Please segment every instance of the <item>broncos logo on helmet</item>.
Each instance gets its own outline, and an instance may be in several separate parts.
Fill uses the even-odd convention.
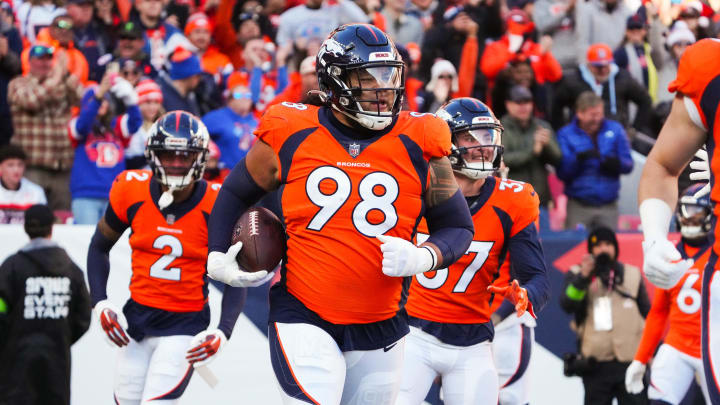
[[[404,64],[394,44],[383,31],[374,26],[366,24],[350,24],[337,27],[322,44],[316,58],[316,68],[322,99],[332,108],[363,127],[373,130],[382,130],[391,124],[395,116],[400,112],[404,90]]]
[[[436,112],[437,116],[445,120],[450,127],[452,136],[452,152],[449,157],[453,170],[471,179],[483,179],[490,175],[500,168],[504,147],[500,144],[503,131],[503,127],[490,109],[482,102],[473,98],[458,98],[449,101]]]
[[[185,111],[171,111],[160,117],[150,129],[145,151],[145,156],[154,174],[159,182],[170,189],[179,189],[187,186],[201,179],[205,169],[208,151],[209,135],[207,129],[200,119]]]
[[[711,204],[708,193],[699,198],[693,197],[706,183],[697,183],[690,186],[684,190],[677,206],[676,215],[677,224],[683,238],[694,241],[700,241],[706,238],[711,228],[712,212]]]

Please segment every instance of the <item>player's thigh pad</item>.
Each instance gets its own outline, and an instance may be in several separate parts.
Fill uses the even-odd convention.
[[[394,405],[401,385],[405,341],[404,337],[394,343],[380,349],[365,351],[349,351],[343,353],[347,367],[341,405]]]
[[[346,372],[345,360],[336,343],[330,335],[322,329],[313,325],[302,323],[275,323],[269,325],[269,340],[271,360],[276,379],[279,385],[284,404],[302,404],[306,403],[335,405],[340,403],[342,395]]]
[[[525,404],[529,402],[529,375],[527,371],[532,352],[532,347],[534,343],[534,328],[519,323],[513,326],[496,331],[493,343],[494,360],[498,375],[500,387],[499,402],[503,405]]]
[[[172,404],[176,403],[186,389],[192,375],[193,369],[185,358],[192,336],[181,335],[176,336],[152,337],[147,339],[155,343],[155,349],[152,355],[148,369],[143,396],[143,404],[152,403]]]
[[[454,362],[449,369],[442,374],[442,388],[444,404],[449,405],[477,404],[482,405],[494,405],[498,403],[498,396],[499,386],[497,373],[494,362],[492,344],[491,342],[483,342],[472,346],[454,349]]]
[[[141,399],[145,384],[145,379],[147,371],[154,348],[154,345],[146,339],[140,342],[130,339],[128,345],[118,349],[117,363],[116,363],[114,383],[114,393],[115,401],[121,405],[130,405],[139,404]]]
[[[441,347],[428,340],[418,336],[423,332],[414,327],[410,327],[410,334],[406,336],[401,388],[396,403],[398,405],[416,405],[421,404],[427,395],[434,380],[439,374],[432,359],[442,358]]]
[[[678,404],[684,397],[695,375],[695,367],[685,359],[686,355],[669,345],[663,344],[659,349],[652,363],[650,378],[650,383],[648,389],[648,397],[652,400],[661,400],[671,404]]]

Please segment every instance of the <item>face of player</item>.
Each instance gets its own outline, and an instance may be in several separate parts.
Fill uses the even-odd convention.
[[[204,51],[208,48],[211,40],[211,34],[209,30],[204,28],[196,28],[189,34],[188,38],[192,44],[196,46],[199,50]]]
[[[478,129],[470,131],[465,131],[455,136],[455,147],[468,149],[462,154],[462,158],[468,163],[487,163],[492,164],[497,154],[497,150],[495,140],[499,135],[497,130],[491,129]]]
[[[198,152],[180,151],[167,150],[169,151],[160,151],[156,152],[158,158],[165,172],[165,176],[177,176],[182,177],[186,175],[197,158]]]
[[[25,164],[21,159],[11,158],[3,161],[0,165],[0,178],[2,181],[3,185],[9,189],[13,190],[17,189],[24,174]]]
[[[615,246],[608,241],[599,241],[592,249],[591,254],[596,257],[603,253],[607,253],[611,258],[615,259],[616,255]]]
[[[578,111],[577,114],[579,125],[583,130],[589,134],[595,134],[600,128],[604,119],[604,107],[603,103],[597,104],[599,105],[589,107],[582,111]]]
[[[363,111],[367,112],[382,113],[386,113],[391,111],[396,99],[396,92],[391,89],[401,87],[401,69],[397,67],[381,66],[361,69],[354,70],[350,72],[348,85],[355,90],[353,92]]]

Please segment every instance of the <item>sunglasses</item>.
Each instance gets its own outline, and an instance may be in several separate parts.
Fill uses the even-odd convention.
[[[59,20],[54,26],[57,28],[65,30],[69,30],[73,28],[73,26],[72,22],[65,20]]]
[[[251,99],[252,95],[252,93],[250,92],[245,92],[237,91],[232,93],[232,97],[235,99]]]
[[[52,57],[54,53],[54,48],[40,45],[36,45],[31,48],[29,52],[29,56],[32,57]]]

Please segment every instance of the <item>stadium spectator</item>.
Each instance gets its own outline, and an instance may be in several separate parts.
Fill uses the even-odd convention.
[[[157,83],[150,79],[144,79],[136,85],[135,90],[138,96],[138,104],[142,118],[142,124],[132,136],[128,146],[125,151],[125,162],[127,170],[136,169],[140,169],[149,167],[145,157],[145,148],[148,137],[148,133],[154,122],[165,112],[162,107],[163,97],[161,89]]]
[[[84,84],[87,82],[89,75],[89,65],[82,52],[75,48],[73,41],[73,25],[72,21],[68,15],[62,14],[54,18],[50,26],[41,30],[37,35],[37,43],[54,48],[59,51],[62,50],[67,58],[67,70],[75,76]],[[29,48],[26,48],[21,55],[23,66],[23,72],[27,73],[29,69],[29,65],[28,56]]]
[[[530,183],[538,194],[541,208],[541,217],[547,215],[548,203],[552,200],[548,183],[546,164],[554,166],[560,163],[562,155],[553,131],[548,123],[533,116],[534,103],[532,93],[525,87],[516,84],[510,91],[505,104],[508,113],[502,117],[501,122],[504,128],[502,143],[504,147],[503,159],[509,170],[508,177],[520,181]]]
[[[576,10],[576,6],[577,0],[538,0],[534,3],[533,16],[533,20],[539,35],[550,35],[553,40],[553,48],[552,53],[562,67],[564,75],[568,73],[576,67],[578,58],[577,37],[575,32]]]
[[[222,78],[230,74],[233,70],[233,66],[228,56],[218,50],[216,45],[212,44],[212,24],[206,15],[202,13],[197,13],[190,16],[184,32],[189,40],[197,49],[197,53],[201,60],[201,67],[207,73],[214,76],[216,83],[220,83]]]
[[[36,42],[36,36],[41,29],[50,26],[56,16],[64,13],[65,11],[62,7],[64,2],[60,0],[33,0],[31,1],[23,1],[17,6],[16,15],[18,19],[18,25],[21,35],[29,44],[34,45]]]
[[[7,145],[0,148],[0,224],[18,224],[24,222],[24,211],[31,206],[37,204],[46,204],[46,198],[42,188],[24,177],[26,156],[22,149],[14,145]]]
[[[84,56],[88,64],[89,70],[89,74],[88,79],[92,81],[97,82],[101,80],[103,72],[102,68],[98,62],[101,56],[110,53],[112,44],[109,31],[106,31],[104,27],[97,24],[93,17],[94,11],[93,4],[93,0],[68,0],[66,6],[67,10],[67,14],[71,19],[73,26],[73,41],[74,47],[80,51]]]
[[[144,76],[155,78],[157,77],[157,71],[150,62],[150,56],[144,50],[146,42],[144,38],[144,34],[141,27],[136,22],[124,22],[116,29],[116,36],[117,40],[115,49],[113,53],[113,58],[120,63],[125,60],[132,60],[139,66]]]
[[[257,138],[252,134],[259,123],[253,112],[252,94],[248,86],[247,79],[242,73],[235,72],[228,78],[227,82],[229,93],[227,106],[210,112],[203,117],[202,121],[206,125],[211,138],[217,145],[221,153],[219,169],[232,169],[246,154]]]
[[[424,31],[426,31],[433,25],[433,15],[436,11],[440,3],[439,1],[431,0],[411,0],[407,5],[407,14],[416,16],[422,22]],[[411,41],[413,42],[420,43],[419,41]]]
[[[562,78],[562,68],[550,51],[552,44],[552,37],[546,35],[541,38],[539,43],[534,42],[531,37],[534,30],[534,24],[523,10],[512,10],[506,18],[507,31],[500,39],[487,45],[481,59],[481,70],[490,83],[490,90],[498,74],[512,62],[516,60],[529,60],[534,72],[535,80],[541,85],[547,82],[556,82]]]
[[[16,253],[7,258],[0,266],[0,403],[7,404],[40,405],[53,404],[70,405],[70,378],[71,360],[70,347],[89,329],[91,313],[90,299],[82,270],[73,262],[64,249],[52,240],[53,214],[47,205],[35,205],[25,210],[24,229],[31,240]]]
[[[253,12],[245,12],[232,16],[233,29],[231,30],[233,35],[231,39],[226,39],[217,33],[223,26],[217,28],[216,33],[216,41],[220,44],[221,48],[229,57],[235,69],[239,69],[245,65],[243,54],[244,47],[250,39],[262,36],[261,24],[263,20],[263,16]]]
[[[289,9],[280,15],[276,39],[276,43],[281,47],[289,42],[308,42],[314,40],[321,42],[338,26],[347,23],[369,22],[368,18],[360,7],[350,0],[339,0],[331,2],[320,0],[306,0],[305,4],[299,5]]]
[[[432,112],[437,111],[443,105],[451,99],[456,97],[453,95],[459,92],[459,81],[457,72],[453,64],[446,60],[440,59],[433,65],[431,79],[425,87],[425,91],[421,95],[423,101],[419,108],[421,112]]]
[[[277,69],[272,70],[270,61],[272,57],[268,51],[273,44],[266,42],[261,36],[248,41],[243,51],[244,66],[238,69],[239,72],[248,76],[250,90],[252,94],[252,100],[256,111],[261,112],[265,110],[268,104],[274,99],[276,94],[282,92],[288,84],[288,73],[286,64],[288,53],[291,49],[290,45],[281,46],[276,55]]]
[[[386,27],[385,32],[392,38],[395,43],[403,46],[410,42],[422,43],[424,28],[419,18],[414,15],[407,13],[406,0],[386,0],[381,13],[385,19],[385,23]]]
[[[557,169],[558,176],[565,184],[564,192],[568,197],[566,229],[574,229],[581,223],[588,229],[601,225],[616,229],[618,220],[618,208],[617,203],[620,185],[620,175],[629,173],[634,168],[628,140],[620,123],[604,118],[603,99],[591,92],[584,92],[578,98],[576,108],[576,118],[569,124],[559,130],[557,136],[558,143],[562,152],[562,160]]]
[[[535,75],[530,60],[527,59],[523,60],[515,60],[499,73],[496,79],[490,95],[494,111],[497,111],[502,116],[507,113],[505,103],[510,91],[513,87],[518,85],[526,88],[530,90],[533,96],[534,106],[534,115],[539,118],[547,120],[549,116],[550,101],[549,97],[550,93],[550,88],[548,83],[541,85],[535,79]]]
[[[71,117],[71,108],[79,104],[83,94],[83,87],[76,76],[67,71],[67,55],[60,49],[53,64],[54,49],[43,45],[36,45],[29,48],[29,71],[27,75],[13,79],[9,84],[8,95],[14,129],[12,143],[21,147],[28,155],[26,177],[43,187],[50,207],[54,210],[70,210],[69,177],[73,159],[73,149],[67,134],[67,124]]]
[[[111,35],[115,34],[117,28],[121,25],[122,19],[119,10],[115,1],[111,0],[94,0],[94,10],[93,23],[100,31]],[[115,46],[111,43],[111,48]]]
[[[614,51],[613,58],[616,65],[621,69],[627,70],[635,81],[643,85],[648,92],[653,102],[656,100],[658,87],[657,78],[657,71],[653,61],[651,44],[648,41],[648,26],[645,14],[644,12],[634,14],[628,18],[625,38],[622,45]]]
[[[577,54],[578,58],[577,62],[581,64],[587,62],[587,57],[586,52],[591,44],[604,43],[612,49],[615,49],[621,45],[625,34],[627,19],[634,13],[625,4],[623,0],[589,0],[575,3],[577,10],[575,27],[576,37]]]
[[[170,69],[168,74],[163,74],[159,79],[159,83],[162,90],[163,98],[163,107],[166,111],[183,110],[195,115],[200,115],[200,107],[196,95],[194,91],[198,86],[201,80],[200,76],[203,72],[201,68],[199,58],[191,52],[184,49],[180,49],[173,54],[170,61]],[[153,0],[141,0],[144,1],[155,1]]]
[[[614,62],[611,49],[607,44],[598,43],[591,46],[587,52],[587,63],[580,64],[572,74],[564,77],[555,89],[552,108],[552,126],[557,129],[566,124],[569,120],[565,118],[565,109],[571,110],[580,94],[586,91],[592,91],[605,101],[605,116],[612,120],[619,121],[626,129],[630,128],[629,102],[633,102],[638,107],[632,126],[637,131],[648,133],[649,120],[652,106],[651,98],[643,85],[634,80],[626,69],[619,69]]]
[[[626,370],[633,358],[641,338],[645,318],[650,310],[650,303],[641,273],[637,267],[619,262],[619,246],[614,230],[604,227],[599,227],[590,232],[587,241],[588,253],[578,265],[572,266],[566,275],[560,301],[561,308],[575,317],[571,326],[578,336],[580,353],[565,357],[565,375],[581,376],[585,390],[585,405],[610,404],[614,397],[619,405],[645,404],[647,400],[647,394],[632,395],[626,391],[624,382]]]
[[[69,133],[75,149],[75,155],[70,181],[70,188],[72,196],[72,210],[75,224],[96,224],[105,212],[112,183],[116,176],[125,169],[124,150],[133,134],[137,132],[142,122],[141,114],[138,105],[138,97],[131,83],[119,77],[115,77],[111,72],[106,72],[99,85],[87,91],[82,99],[80,114],[68,124]],[[127,112],[122,115],[116,115],[109,97],[110,93],[122,101]]]
[[[168,55],[179,46],[187,48],[189,42],[182,34],[178,28],[164,21],[163,15],[164,9],[163,0],[138,0],[134,3],[136,14],[130,21],[138,25],[142,30],[144,34],[144,46],[143,50],[150,58],[150,64],[157,70],[162,69],[167,60]]]
[[[659,41],[658,46],[653,45],[653,49],[657,48],[660,55],[656,64],[658,71],[658,90],[657,103],[670,102],[674,99],[675,94],[668,91],[668,86],[673,79],[677,76],[678,63],[686,48],[696,42],[694,34],[689,30],[684,22],[678,20],[669,32],[663,43]],[[662,40],[662,35],[658,38]],[[659,26],[656,30],[660,30]],[[660,24],[659,21],[655,24]]]
[[[307,103],[312,102],[313,96],[310,92],[319,88],[316,71],[316,56],[307,56],[301,63],[298,72],[294,72],[289,75],[289,85],[269,103],[266,108],[284,101],[295,103]]]
[[[18,31],[15,27],[12,15],[12,11],[7,3],[0,3],[0,100],[7,101],[7,96],[8,84],[13,78],[21,73],[21,68],[20,55],[22,52],[22,41]],[[3,101],[0,105],[0,145],[8,144],[13,134],[13,131],[9,104]]]
[[[713,37],[711,28],[710,30],[707,14],[712,14],[712,9],[703,4],[701,1],[693,0],[692,1],[682,2],[681,11],[675,23],[682,21],[693,33],[696,39],[699,40],[710,37]]]

